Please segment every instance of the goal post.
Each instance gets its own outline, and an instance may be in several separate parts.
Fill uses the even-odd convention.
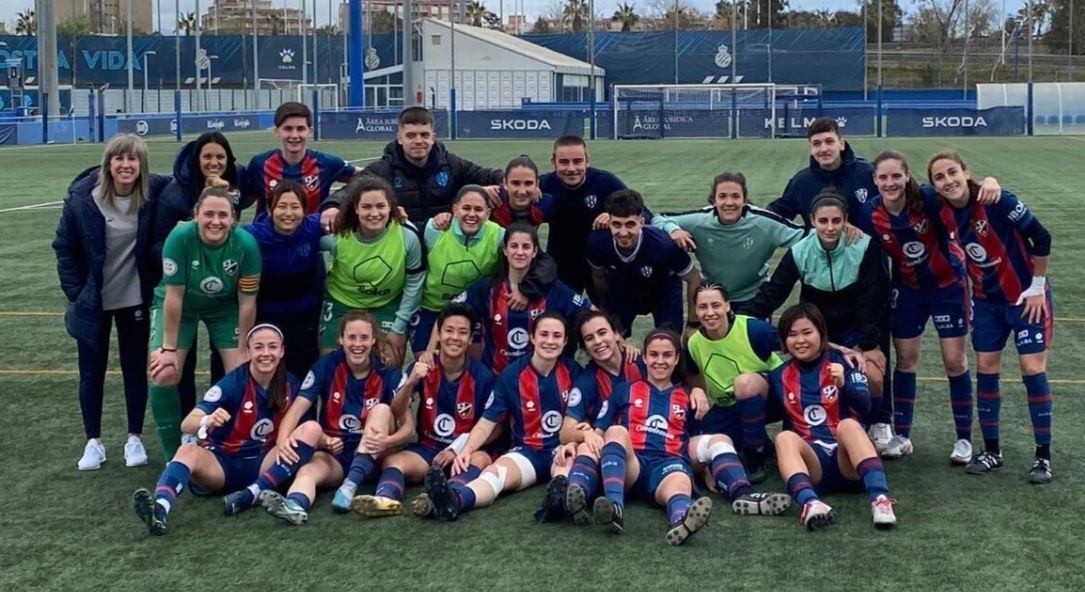
[[[616,85],[612,89],[613,139],[717,137],[734,138],[775,138],[776,133],[778,85],[767,83],[748,84]],[[794,87],[787,87],[788,92],[793,91]]]

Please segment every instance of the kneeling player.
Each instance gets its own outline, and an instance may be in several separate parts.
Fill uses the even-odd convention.
[[[648,379],[622,385],[602,407],[595,428],[604,432],[601,466],[604,496],[596,499],[593,510],[597,523],[619,534],[624,530],[623,518],[624,496],[627,491],[665,506],[669,529],[665,537],[671,545],[678,545],[706,524],[712,509],[712,501],[708,496],[692,501],[693,481],[691,464],[688,454],[689,442],[686,422],[695,411],[703,415],[709,405],[702,389],[694,389],[692,394],[674,380],[674,372],[679,362],[680,340],[677,334],[665,329],[656,329],[645,338],[645,351]]]
[[[297,401],[283,422],[283,432],[297,425],[319,400],[318,422],[322,432],[315,452],[308,452],[311,458],[299,469],[285,498],[270,488],[265,488],[258,496],[270,514],[294,524],[304,523],[319,488],[339,487],[332,501],[333,511],[349,512],[356,487],[371,474],[378,458],[386,452],[409,441],[414,431],[413,418],[406,412],[394,414],[392,408],[396,387],[400,381],[400,372],[383,364],[380,354],[383,337],[373,316],[364,311],[351,311],[344,316],[339,327],[340,348],[320,358],[304,381]],[[310,429],[314,422],[305,422],[292,435],[296,442],[302,429]],[[395,418],[402,424],[395,430]]]
[[[296,380],[288,374],[282,360],[285,352],[281,330],[272,325],[261,324],[248,331],[245,341],[251,360],[229,373],[206,393],[204,397],[182,422],[182,430],[187,433],[197,433],[203,441],[201,445],[183,444],[161,474],[153,494],[145,489],[138,489],[133,496],[135,512],[148,527],[152,535],[164,535],[167,530],[166,519],[177,497],[191,481],[205,491],[234,491],[243,487],[271,468],[278,455],[272,445],[277,427],[297,390]]]
[[[443,521],[455,521],[460,513],[491,504],[502,492],[522,490],[548,478],[551,464],[560,450],[559,435],[568,397],[580,369],[575,362],[561,357],[566,343],[565,321],[561,315],[553,312],[544,312],[535,320],[531,335],[533,352],[514,361],[499,375],[482,417],[471,431],[464,447],[453,462],[453,474],[467,471],[473,456],[490,438],[499,423],[509,415],[513,447],[482,472],[480,476],[464,485],[449,482],[441,467],[432,467],[426,475],[426,493],[415,502],[416,512],[422,515],[435,515]]]
[[[896,520],[882,464],[874,445],[861,423],[870,411],[870,395],[865,375],[857,371],[845,371],[844,355],[829,348],[824,318],[813,304],[801,304],[786,309],[778,323],[781,342],[793,358],[767,375],[747,375],[750,383],[759,382],[762,392],[768,393],[770,402],[782,410],[785,428],[775,439],[780,473],[795,501],[802,505],[801,520],[811,531],[827,527],[836,519],[832,508],[820,500],[819,494],[866,490],[870,498],[874,525],[878,527],[892,527]]]
[[[436,356],[426,355],[415,362],[409,371],[409,377],[400,389],[399,396],[406,405],[412,394],[420,397],[417,414],[418,441],[385,458],[375,494],[355,497],[351,506],[355,512],[368,518],[398,514],[406,483],[421,483],[431,466],[449,468],[457,453],[461,451],[494,383],[494,375],[480,362],[468,357],[475,317],[471,309],[462,304],[451,303],[441,312],[436,321],[439,348]],[[472,454],[470,466],[453,479],[462,484],[476,478],[491,461],[490,455],[483,449]]]

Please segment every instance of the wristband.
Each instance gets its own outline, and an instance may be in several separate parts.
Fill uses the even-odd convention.
[[[160,352],[164,352],[175,353],[178,351],[176,347],[174,348],[168,348],[164,346],[160,346]]]
[[[468,439],[469,435],[468,433],[465,433],[456,438],[448,447],[448,449],[451,449],[455,454],[459,455],[464,449]]]
[[[1046,284],[1046,276],[1033,276],[1029,291],[1037,291],[1041,293],[1045,290]]]
[[[199,423],[199,427],[196,435],[199,440],[205,440],[207,437],[207,430],[210,417],[209,415],[205,415],[200,419]]]

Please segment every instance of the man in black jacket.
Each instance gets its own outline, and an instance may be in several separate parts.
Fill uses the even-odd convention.
[[[496,187],[504,178],[501,170],[482,167],[447,151],[437,139],[433,115],[424,107],[417,106],[404,109],[399,116],[396,140],[388,144],[381,159],[371,163],[356,175],[375,175],[389,182],[395,190],[397,199],[409,219],[421,229],[428,219],[439,213],[448,212],[456,194],[463,185],[472,184],[484,186],[491,192],[491,200],[498,199]],[[325,209],[337,208],[345,199],[340,190],[331,196]]]

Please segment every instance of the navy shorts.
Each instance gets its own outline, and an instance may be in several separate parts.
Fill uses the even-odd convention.
[[[820,495],[835,493],[853,493],[865,490],[862,481],[854,481],[847,478],[841,473],[838,462],[838,455],[839,447],[838,443],[816,440],[807,442],[815,452],[818,458],[822,474],[821,478],[815,486],[815,491]]]
[[[604,309],[616,317],[620,322],[624,337],[629,337],[632,333],[632,325],[638,315],[652,315],[654,326],[659,327],[666,326],[681,334],[684,326],[682,291],[680,283],[677,290],[671,288],[666,290],[664,294],[659,295],[658,300],[646,306],[643,302],[628,300],[629,294],[617,295],[605,303]]]
[[[1046,292],[1048,311],[1040,323],[1031,323],[1023,317],[1025,305],[995,304],[980,300],[973,300],[973,327],[972,340],[974,350],[978,352],[999,352],[1004,349],[1009,336],[1013,333],[1016,349],[1020,355],[1040,353],[1048,349],[1053,339],[1053,323],[1054,305],[1052,291],[1048,288]]]
[[[892,312],[892,337],[900,339],[910,339],[922,335],[928,320],[932,319],[939,338],[944,339],[961,337],[968,333],[969,325],[969,300],[967,286],[964,279],[950,286],[935,290],[923,290],[912,288],[902,284],[894,284],[891,293],[890,305]]]
[[[253,456],[229,455],[220,450],[211,450],[223,471],[225,478],[224,484],[220,491],[230,493],[240,490],[254,483],[260,475],[260,470],[267,452],[263,452]]]
[[[413,442],[404,449],[405,452],[411,452],[420,456],[427,465],[432,465],[434,458],[445,448],[437,448],[426,446],[418,442]]]
[[[526,459],[531,465],[535,473],[535,480],[530,484],[522,483],[521,488],[550,480],[550,469],[555,455],[558,449],[557,447],[549,449],[535,449],[522,446],[515,446],[508,451],[504,456],[516,454]]]
[[[683,473],[693,482],[693,474],[691,466],[687,460],[676,456],[655,454],[635,453],[640,466],[640,472],[636,481],[630,490],[631,495],[645,500],[654,503],[656,491],[664,479],[675,472]]]

